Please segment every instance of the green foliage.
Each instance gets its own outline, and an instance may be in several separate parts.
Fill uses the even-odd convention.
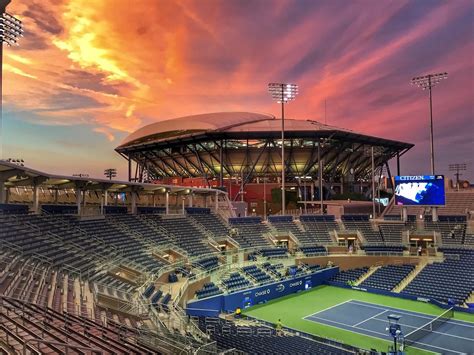
[[[297,192],[295,191],[285,191],[285,202],[287,207],[289,203],[294,203],[292,204],[296,205],[298,199],[297,196]],[[272,200],[273,203],[276,203],[281,205],[281,196],[282,196],[280,188],[275,188],[271,190]]]

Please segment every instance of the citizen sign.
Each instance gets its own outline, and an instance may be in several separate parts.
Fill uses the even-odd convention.
[[[423,180],[426,178],[423,176],[399,176],[399,180],[403,181],[418,180]],[[429,177],[433,179],[434,179],[434,175],[433,177]]]

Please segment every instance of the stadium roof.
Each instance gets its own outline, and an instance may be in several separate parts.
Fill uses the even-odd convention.
[[[124,139],[116,151],[129,161],[129,178],[132,179],[132,161],[136,162],[135,177],[139,181],[146,180],[143,176],[152,180],[167,177],[191,177],[220,178],[246,175],[248,181],[258,176],[281,176],[281,119],[267,114],[247,112],[219,112],[187,116],[154,123],[141,128]],[[285,119],[285,145],[288,149],[285,155],[285,168],[289,179],[299,176],[315,175],[319,170],[316,151],[321,147],[321,157],[324,161],[324,170],[329,179],[344,175],[351,171],[359,178],[369,174],[371,162],[367,154],[371,147],[375,148],[375,163],[377,167],[386,164],[391,158],[402,155],[411,148],[413,144],[368,135],[310,120],[289,119]]]
[[[142,183],[85,177],[69,176],[50,174],[2,160],[0,160],[0,182],[4,182],[5,187],[30,187],[34,185],[50,189],[70,189],[79,188],[85,190],[106,190],[113,192],[141,191],[144,193],[161,193],[168,191],[172,193],[187,190],[191,190],[195,193],[199,193],[204,194],[211,193],[215,194],[218,190],[212,189],[183,187],[172,185],[154,184]]]
[[[153,123],[143,127],[132,133],[124,139],[116,150],[120,152],[124,152],[131,148],[139,147],[175,141],[181,141],[187,138],[229,136],[239,139],[252,138],[263,135],[278,137],[281,131],[281,120],[272,115],[259,113],[245,112],[218,112],[186,116]],[[413,144],[364,135],[347,129],[324,124],[313,120],[303,120],[287,118],[285,122],[285,131],[288,138],[293,136],[302,138],[319,136],[326,137],[335,135],[356,141],[364,138],[374,144],[387,145],[402,149],[410,149]]]

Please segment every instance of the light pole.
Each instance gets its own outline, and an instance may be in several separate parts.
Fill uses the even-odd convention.
[[[434,147],[433,126],[432,103],[432,88],[438,84],[442,80],[448,78],[448,72],[443,73],[429,74],[424,76],[416,77],[412,78],[411,83],[412,85],[416,85],[424,90],[429,89],[430,116],[430,153],[431,171],[432,176],[435,174],[434,159]]]
[[[0,42],[1,40],[0,47],[0,161],[3,157],[3,148],[2,132],[3,118],[3,42],[9,46],[18,45],[18,39],[23,36],[22,22],[6,12],[6,8],[11,1],[12,0],[0,0]]]
[[[298,87],[296,84],[278,83],[269,83],[268,88],[269,92],[274,100],[281,104],[281,116],[282,121],[281,130],[281,145],[282,143],[281,158],[282,158],[281,165],[282,173],[281,171],[282,202],[282,215],[285,215],[285,160],[284,141],[285,137],[284,114],[284,104],[295,99],[295,98],[298,93]]]
[[[263,194],[264,213],[264,220],[268,219],[267,218],[267,212],[266,189],[266,181],[267,177],[265,175],[263,178],[264,189]]]

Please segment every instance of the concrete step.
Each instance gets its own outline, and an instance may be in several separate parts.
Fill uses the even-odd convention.
[[[382,266],[371,266],[367,272],[358,279],[355,283],[356,286],[360,285],[360,284],[370,276]]]
[[[467,297],[466,303],[474,303],[474,292],[473,290],[468,298]]]

